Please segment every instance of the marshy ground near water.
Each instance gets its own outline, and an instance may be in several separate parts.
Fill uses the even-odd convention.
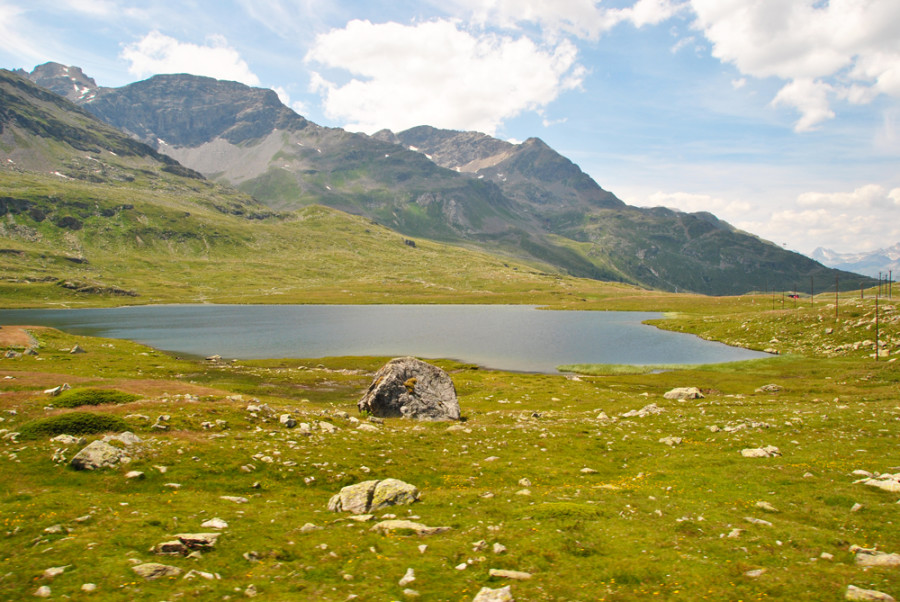
[[[900,377],[896,362],[900,335],[893,308],[880,317],[881,358],[875,359],[872,309],[865,301],[848,307],[836,323],[833,307],[764,311],[744,300],[666,323],[671,328],[783,354],[766,360],[633,374],[593,367],[593,375],[551,375],[497,372],[448,361],[434,362],[451,373],[460,397],[464,422],[370,421],[355,410],[358,397],[387,358],[334,358],[310,360],[186,361],[130,342],[72,336],[52,329],[1,327],[0,334],[34,338],[1,341],[0,387],[0,600],[22,600],[38,595],[83,600],[271,599],[276,600],[471,600],[481,588],[509,586],[516,600],[842,600],[850,585],[900,596],[900,566],[863,567],[858,548],[900,554],[899,491],[871,486],[864,480],[900,472]],[[76,472],[68,463],[84,445],[50,440],[55,420],[76,412],[121,419],[142,441],[131,445],[112,441],[131,461],[106,469]],[[400,479],[420,489],[419,502],[378,511],[369,522],[327,510],[328,500],[345,485],[386,478]],[[220,533],[214,544],[188,555],[160,555],[150,550],[177,534]],[[448,530],[426,536],[407,530],[382,533],[371,526],[390,516]],[[85,404],[60,408],[46,391],[65,382]],[[133,569],[152,562],[176,568],[178,573],[147,580]],[[704,398],[680,401],[663,397],[673,387],[700,387]],[[776,447],[778,455],[745,458],[743,450]],[[95,388],[135,395],[96,396]],[[104,435],[71,433],[90,442]],[[297,422],[291,429],[280,417],[286,413]]]

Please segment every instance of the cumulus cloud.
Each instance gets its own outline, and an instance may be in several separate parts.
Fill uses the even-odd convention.
[[[684,7],[682,3],[671,0],[639,0],[631,6],[622,8],[604,8],[598,0],[449,0],[450,5],[454,6],[481,25],[512,28],[521,23],[531,23],[555,33],[563,32],[594,40],[620,23],[630,23],[637,27],[658,24],[670,18]]]
[[[576,63],[577,49],[571,42],[564,40],[552,45],[540,46],[526,37],[513,37],[465,31],[455,21],[439,20],[409,25],[394,23],[375,24],[355,19],[345,27],[317,36],[305,59],[307,63],[351,74],[349,80],[339,84],[334,77],[317,72],[312,76],[312,88],[323,96],[326,114],[331,118],[342,121],[351,129],[370,133],[385,127],[398,130],[424,124],[445,128],[473,130],[493,134],[504,120],[526,111],[538,111],[551,102],[563,91],[579,87],[586,71]]]
[[[796,131],[808,131],[836,115],[830,106],[833,101],[842,99],[857,103],[869,102],[879,94],[900,97],[900,37],[896,33],[896,25],[900,20],[900,3],[895,0],[832,0],[828,2],[813,0],[753,0],[689,0],[696,17],[695,25],[712,44],[712,55],[722,61],[733,64],[743,74],[761,78],[776,77],[787,82],[773,101],[774,106],[784,105],[795,108],[801,115],[795,126]]]
[[[887,247],[900,241],[900,188],[888,189],[879,185],[872,184],[862,186],[850,192],[808,192],[798,195],[795,205],[746,221],[740,221],[735,224],[746,230],[755,232],[770,240],[785,241],[793,248],[798,248],[808,253],[820,246],[844,252]]]
[[[181,42],[154,30],[137,42],[125,46],[119,56],[130,63],[129,72],[138,77],[145,77],[156,74],[187,73],[240,82],[252,86],[258,86],[260,81],[235,49],[228,45],[227,40],[221,36],[210,36],[204,46]]]
[[[735,217],[747,212],[751,209],[751,205],[744,201],[728,200],[710,195],[681,192],[664,192],[660,191],[649,195],[641,204],[647,206],[661,206],[675,209],[686,212],[697,212],[704,211],[713,213],[728,220],[730,216]]]

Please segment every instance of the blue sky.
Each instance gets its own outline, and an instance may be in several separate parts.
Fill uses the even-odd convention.
[[[190,0],[175,4],[158,0],[0,0],[0,67],[29,69],[48,60],[81,67],[102,86],[121,86],[158,73],[191,72],[275,89],[287,104],[316,123],[370,133],[382,128],[398,131],[420,124],[463,130],[479,130],[514,142],[537,136],[581,166],[598,183],[630,204],[712,212],[744,230],[803,253],[821,246],[845,252],[883,248],[900,241],[900,9],[898,0]]]

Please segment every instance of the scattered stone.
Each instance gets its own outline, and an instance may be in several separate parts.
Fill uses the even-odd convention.
[[[122,433],[108,435],[103,437],[102,441],[107,443],[114,442],[118,442],[128,447],[138,445],[143,442],[138,436],[131,432],[126,431]]]
[[[51,438],[51,441],[59,443],[63,445],[86,445],[86,440],[82,437],[77,437],[70,435],[66,434],[62,434]]]
[[[50,396],[57,396],[64,391],[71,389],[70,385],[64,382],[64,384],[50,389],[44,390],[43,393]]]
[[[212,518],[202,523],[200,527],[206,528],[221,529],[225,529],[229,526],[227,522],[219,518]]]
[[[507,550],[506,546],[497,542],[496,541],[493,545],[492,549],[493,553],[498,555],[501,554],[505,553]]]
[[[146,476],[143,472],[139,471],[130,471],[125,474],[125,478],[128,479],[142,479]]]
[[[866,567],[900,567],[900,554],[895,553],[891,554],[861,548],[856,551],[856,565]]]
[[[472,602],[515,602],[515,600],[511,593],[510,586],[506,586],[496,589],[492,589],[487,587],[483,587],[472,600]]]
[[[410,588],[405,588],[403,591],[404,596],[410,598],[415,598],[420,596],[419,592]]]
[[[532,482],[527,478],[523,478],[518,481],[519,486],[524,487],[528,487],[532,486]]]
[[[37,597],[47,598],[52,595],[50,587],[45,585],[40,587],[35,591],[34,596]]]
[[[398,583],[401,587],[405,587],[416,580],[414,569],[408,568],[404,576],[400,579]]]
[[[183,580],[191,580],[198,577],[208,580],[216,580],[221,579],[220,575],[216,573],[210,573],[192,569],[184,575]]]
[[[177,534],[175,537],[187,547],[192,550],[207,550],[214,547],[221,533],[214,532],[212,533],[187,533]]]
[[[735,539],[739,538],[744,531],[743,529],[737,528],[733,528],[727,537],[730,538]]]
[[[43,577],[46,579],[52,579],[61,574],[71,565],[67,565],[65,566],[55,567],[51,567],[43,571]]]
[[[831,561],[834,559],[834,555],[827,552],[822,552],[819,557],[820,559],[824,560]]]
[[[760,393],[775,393],[783,391],[783,387],[779,385],[775,384],[768,384],[763,386],[756,389],[755,392]]]
[[[777,513],[778,511],[771,503],[764,501],[758,501],[755,505],[756,507],[768,512]]]
[[[415,486],[396,479],[387,479],[383,480],[372,480],[345,487],[331,498],[328,504],[328,509],[335,512],[350,512],[354,514],[366,514],[390,506],[411,504],[418,499],[419,491]]]
[[[282,414],[279,418],[280,423],[287,428],[293,428],[297,425],[297,421],[289,414]]]
[[[490,577],[518,580],[529,580],[532,576],[530,573],[512,570],[496,569],[490,569],[489,572]]]
[[[227,501],[231,501],[240,504],[247,503],[250,501],[246,497],[234,496],[221,496],[219,498]]]
[[[772,446],[767,446],[763,448],[744,449],[741,451],[741,455],[746,458],[766,458],[770,457],[781,456],[779,448]]]
[[[113,446],[103,441],[98,440],[92,442],[76,454],[72,459],[70,465],[77,470],[91,470],[112,467],[120,463],[126,462],[126,458],[130,459],[124,450]]]
[[[773,526],[771,522],[765,520],[752,517],[744,517],[744,520],[753,524],[763,526],[769,526],[769,527]]]
[[[642,418],[651,415],[656,415],[662,413],[663,409],[659,408],[655,403],[643,407],[639,410],[632,410],[621,415],[622,418],[627,418],[638,417]]]
[[[92,583],[86,583],[82,585],[80,589],[84,592],[89,593],[95,592],[97,588],[96,584]]]
[[[851,601],[870,601],[895,602],[895,598],[889,595],[879,591],[859,588],[853,585],[848,585],[845,595],[845,599]]]
[[[875,487],[891,493],[900,493],[900,473],[894,474],[889,474],[885,473],[876,477],[868,478],[857,481],[869,486]]]
[[[179,555],[183,556],[188,554],[190,551],[186,545],[179,540],[172,540],[157,544],[150,549],[151,553],[159,555]]]
[[[150,580],[166,577],[174,577],[181,574],[182,570],[177,567],[155,563],[144,563],[132,567],[133,571],[143,578]]]
[[[659,443],[662,443],[668,446],[676,446],[681,444],[683,440],[681,437],[668,436],[663,438],[659,439]]]
[[[318,530],[320,530],[323,528],[311,523],[305,523],[299,530],[300,533],[307,533]]]
[[[683,387],[681,388],[675,388],[663,394],[665,399],[682,401],[686,400],[701,399],[705,397],[697,387]]]
[[[376,426],[372,424],[366,423],[360,423],[356,428],[357,431],[372,432],[380,432],[380,429]]]
[[[375,524],[371,530],[382,533],[401,530],[409,530],[413,531],[418,535],[429,535],[442,533],[450,530],[451,527],[442,526],[440,527],[429,527],[423,524],[405,520],[386,520]]]
[[[71,354],[83,354],[87,353],[81,346],[77,344],[68,352]]]
[[[598,471],[594,469],[586,467],[585,467],[580,470],[580,473],[585,474],[597,474]]]
[[[854,513],[859,511],[863,509],[863,505],[859,503],[856,503],[851,507],[850,512]]]
[[[254,584],[250,584],[246,589],[245,587],[244,594],[245,596],[250,598],[255,597],[258,595],[258,591]]]
[[[767,570],[763,568],[761,569],[750,570],[743,572],[744,576],[751,578],[757,578],[763,575]]]
[[[412,357],[403,357],[391,360],[376,373],[372,383],[357,405],[359,410],[378,417],[402,417],[419,420],[460,420],[460,410],[456,391],[453,382],[446,372],[437,367]]]

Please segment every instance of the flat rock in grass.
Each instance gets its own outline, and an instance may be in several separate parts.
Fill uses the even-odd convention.
[[[473,599],[472,602],[516,602],[512,595],[510,586],[503,586],[505,587],[495,589],[484,587],[479,591]]]
[[[778,447],[772,446],[767,446],[763,448],[741,449],[741,455],[746,458],[766,458],[780,456],[782,455]]]
[[[405,520],[399,520],[394,519],[378,522],[370,529],[375,532],[386,533],[396,531],[412,531],[419,535],[430,535],[442,533],[450,530],[451,527],[442,526],[440,527],[430,527],[423,524]]]
[[[845,599],[851,601],[870,601],[895,602],[895,598],[885,593],[879,591],[860,588],[853,585],[848,585],[845,595]]]
[[[180,568],[172,566],[156,563],[145,563],[132,567],[132,570],[140,576],[149,580],[167,577],[174,577],[179,575],[183,572]]]
[[[390,506],[411,504],[418,499],[419,491],[415,486],[396,479],[385,479],[383,480],[371,480],[344,487],[329,500],[328,509],[335,512],[349,512],[353,514],[366,514]]]
[[[663,394],[665,399],[682,401],[685,400],[702,399],[704,396],[698,387],[681,387],[679,388],[675,388]]]
[[[221,534],[217,532],[212,533],[187,533],[177,534],[175,537],[191,550],[196,550],[209,549],[215,546],[217,540]]]
[[[172,540],[170,541],[162,542],[154,546],[150,550],[150,552],[159,555],[186,555],[190,552],[185,544],[179,540]]]
[[[212,518],[202,523],[201,527],[205,528],[220,529],[225,529],[229,526],[227,522],[219,518]]]
[[[138,445],[144,441],[132,432],[127,431],[122,433],[107,435],[102,438],[102,441],[107,443],[114,442],[118,442],[128,447]]]
[[[532,575],[526,572],[512,570],[498,569],[490,569],[489,572],[490,577],[505,579],[520,580],[527,580],[531,579]]]
[[[756,389],[755,392],[760,393],[775,393],[780,392],[784,389],[782,386],[775,384],[767,384]]]
[[[383,366],[375,375],[371,385],[357,404],[360,411],[379,417],[402,417],[419,420],[439,421],[460,419],[460,409],[455,387],[449,375],[442,369],[412,357],[394,358]]]
[[[62,434],[51,438],[51,441],[59,443],[63,445],[86,445],[86,440],[82,437],[77,437],[70,435],[66,434]]]
[[[638,410],[632,410],[621,415],[622,418],[640,417],[641,418],[662,413],[663,409],[658,407],[655,403],[644,406],[644,407]]]
[[[866,485],[878,488],[891,493],[900,493],[900,473],[895,474],[882,474],[877,477],[868,478],[858,481]]]
[[[681,437],[668,436],[663,438],[659,439],[659,443],[661,443],[671,447],[676,446],[681,444],[683,440]]]
[[[77,453],[71,460],[70,465],[77,470],[92,470],[113,467],[123,462],[127,462],[126,458],[130,459],[125,451],[102,441],[97,440],[89,444]]]
[[[886,553],[862,549],[856,553],[856,565],[866,567],[900,567],[900,554],[892,553]]]
[[[240,504],[243,503],[247,503],[250,501],[246,497],[236,496],[220,496],[220,499]]]

